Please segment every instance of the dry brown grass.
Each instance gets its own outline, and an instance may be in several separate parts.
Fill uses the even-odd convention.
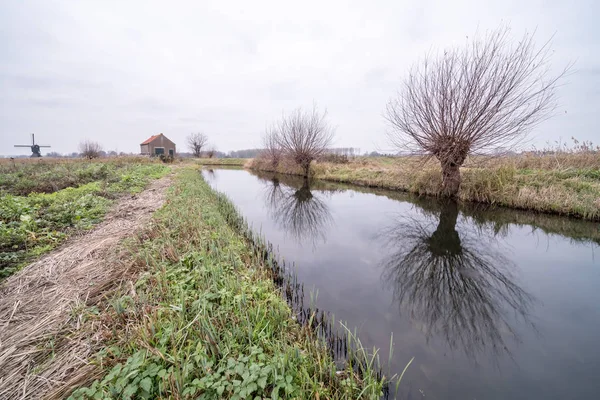
[[[192,159],[185,159],[186,162],[193,162],[197,164],[204,165],[214,165],[237,166],[243,166],[249,159],[237,158],[194,158]]]
[[[104,328],[98,320],[87,321],[86,314],[90,308],[106,300],[108,295],[136,276],[139,268],[126,261],[133,259],[125,254],[126,249],[114,247],[122,240],[150,221],[151,213],[163,204],[170,178],[163,178],[139,195],[120,202],[117,206],[96,229],[80,237],[72,238],[62,247],[28,266],[2,283],[0,287],[0,377],[0,399],[32,398],[60,399],[75,386],[88,383],[98,377],[101,371],[86,361],[99,350],[110,331]]]
[[[564,152],[543,155],[533,154],[498,157],[471,157],[461,169],[462,183],[458,198],[462,200],[501,205],[515,208],[574,216],[591,220],[600,220],[600,152],[579,152],[573,153]],[[312,164],[312,174],[314,178],[361,185],[407,191],[419,194],[438,196],[441,192],[441,170],[439,164],[433,159],[414,156],[408,157],[353,158],[348,164],[316,163]],[[290,174],[300,174],[298,167],[288,161],[280,164],[276,172]],[[267,161],[255,159],[248,164],[248,168],[270,171],[274,170]]]
[[[490,157],[485,157],[481,156],[475,157],[470,157],[464,167],[494,168],[509,167],[517,169],[559,170],[563,170],[569,168],[581,169],[592,168],[600,168],[600,151],[580,152],[562,152],[557,152],[537,153],[533,152],[517,155]]]

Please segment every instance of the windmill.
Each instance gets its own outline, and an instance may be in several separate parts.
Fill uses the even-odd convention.
[[[31,138],[32,144],[30,145],[16,145],[13,147],[28,147],[30,148],[32,153],[31,157],[41,157],[40,147],[41,148],[49,148],[52,146],[46,145],[39,145],[35,143],[35,140],[34,133],[31,133]]]

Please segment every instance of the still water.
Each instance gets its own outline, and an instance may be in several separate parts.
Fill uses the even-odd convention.
[[[410,359],[414,358],[402,381],[398,397],[408,399],[600,399],[600,224],[504,209],[487,209],[417,197],[403,193],[316,181],[308,183],[301,178],[227,169],[203,170],[204,177],[214,188],[228,196],[253,228],[275,246],[286,261],[295,263],[295,271],[306,292],[318,293],[316,304],[357,329],[364,346],[381,348],[381,357],[387,361],[391,334],[394,339],[394,352],[388,370],[399,374]]]

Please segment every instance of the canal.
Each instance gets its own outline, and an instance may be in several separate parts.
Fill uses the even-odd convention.
[[[205,169],[202,173],[212,187],[228,196],[255,231],[272,243],[281,257],[293,265],[299,281],[303,283],[306,297],[316,297],[316,305],[357,330],[364,347],[378,347],[384,370],[392,374],[401,372],[410,359],[415,358],[401,382],[398,398],[409,399],[589,399],[600,397],[600,226],[596,223],[506,209],[460,204],[398,192],[318,181],[309,182],[297,177],[258,173],[240,169]],[[388,361],[391,334],[394,342],[392,358]]]

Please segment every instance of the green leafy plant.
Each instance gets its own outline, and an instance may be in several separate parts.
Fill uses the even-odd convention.
[[[0,195],[0,278],[8,276],[39,255],[55,247],[74,231],[88,229],[100,222],[112,203],[113,199],[123,194],[140,192],[150,180],[164,175],[168,170],[166,166],[159,164],[125,164],[117,168],[111,164],[89,164],[82,162],[78,164],[68,164],[71,175],[77,176],[76,182],[94,180],[77,187],[67,187],[51,193],[40,193],[32,192],[24,196],[15,195],[4,192]],[[14,174],[23,182],[31,178],[27,173],[39,172],[46,177],[45,172],[37,171],[38,163]],[[40,178],[33,177],[33,182]]]

